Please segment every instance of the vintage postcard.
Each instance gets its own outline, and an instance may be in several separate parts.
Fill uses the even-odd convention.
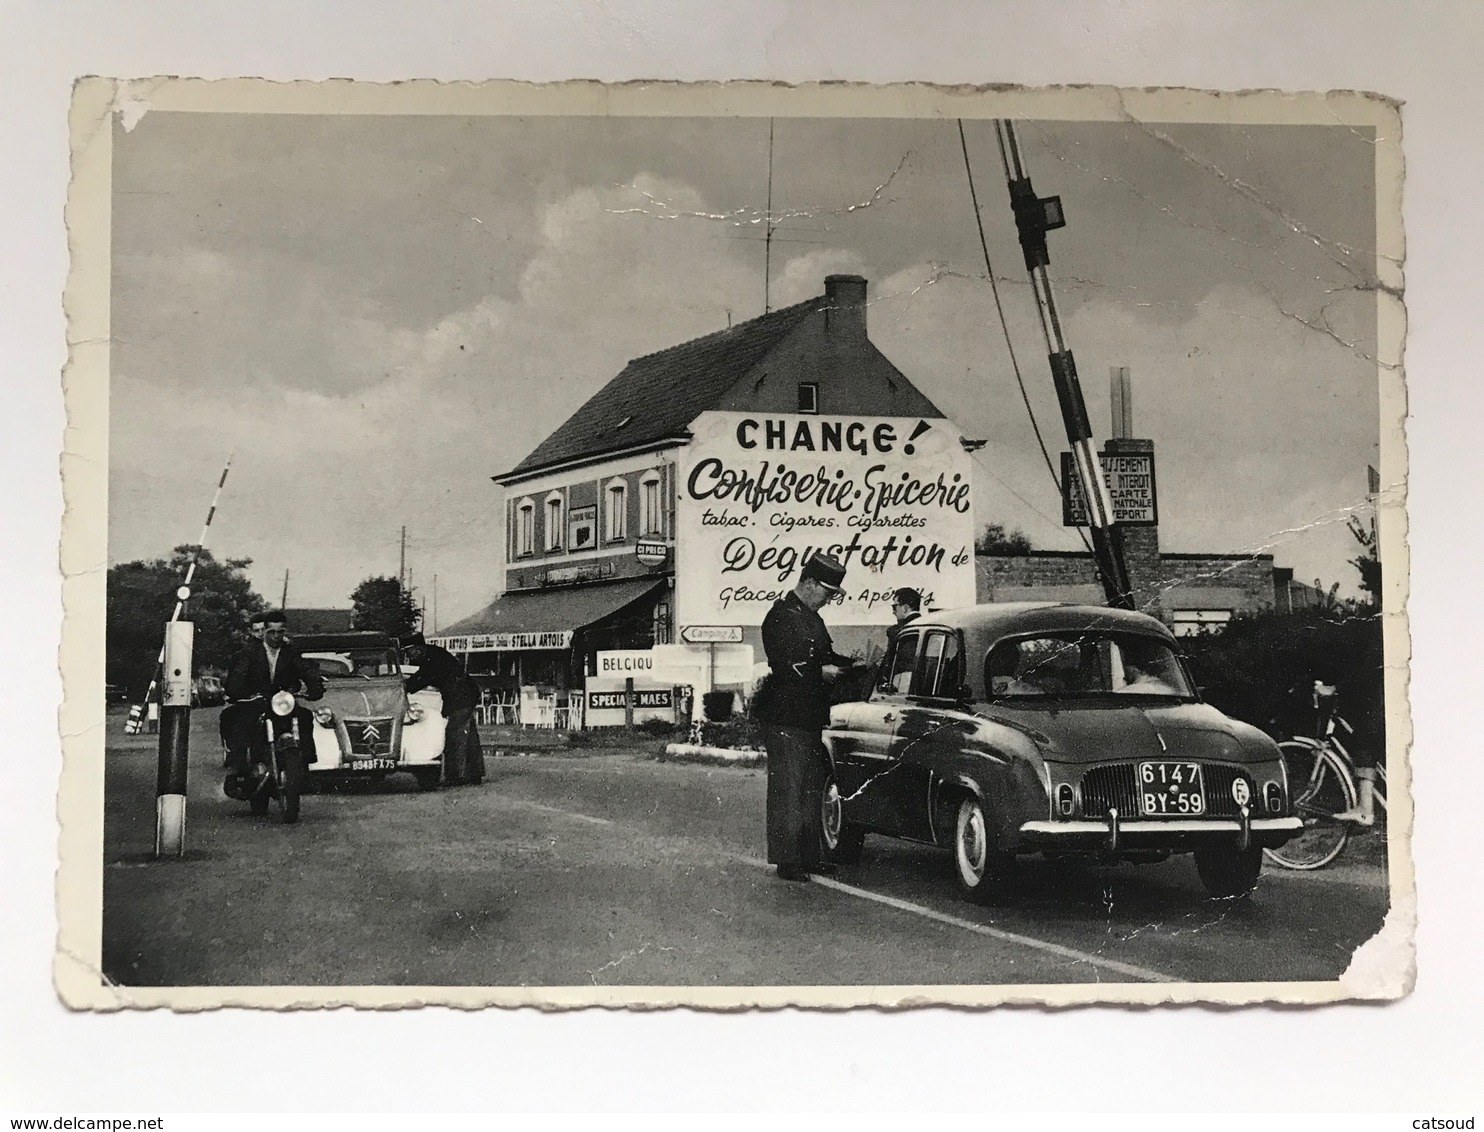
[[[1404,996],[1414,980],[1409,745],[1401,111],[1374,94],[823,85],[295,83],[93,79],[73,92],[66,407],[59,995],[72,1008],[363,1005],[711,1007],[1327,1002]]]

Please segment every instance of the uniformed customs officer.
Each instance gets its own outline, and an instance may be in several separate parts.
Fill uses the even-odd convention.
[[[837,654],[819,610],[841,592],[845,568],[836,558],[816,553],[804,563],[796,589],[774,604],[762,623],[763,644],[771,672],[754,708],[763,732],[767,755],[767,858],[782,879],[805,880],[810,872],[830,871],[822,850],[821,808],[829,760],[820,736],[829,719],[829,679],[856,661]]]

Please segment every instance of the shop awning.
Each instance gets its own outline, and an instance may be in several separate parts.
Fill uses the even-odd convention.
[[[444,628],[428,640],[454,652],[489,651],[516,651],[530,649],[564,649],[570,647],[575,632],[603,622],[629,606],[643,601],[668,584],[664,579],[640,578],[566,589],[506,593],[481,612]]]

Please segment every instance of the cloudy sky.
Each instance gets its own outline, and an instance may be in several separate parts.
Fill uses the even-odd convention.
[[[110,561],[155,556],[196,537],[224,460],[236,456],[209,541],[215,554],[252,557],[255,587],[274,601],[290,570],[290,605],[344,605],[362,577],[396,572],[403,524],[414,581],[446,624],[494,596],[501,539],[499,492],[489,476],[509,469],[632,358],[763,313],[769,122],[761,119],[575,119],[176,114],[153,112],[115,136]],[[1365,133],[1349,128],[1030,123],[1019,129],[1037,192],[1062,195],[1070,227],[1052,235],[1053,274],[1097,433],[1108,431],[1108,367],[1132,368],[1136,433],[1156,440],[1164,550],[1271,553],[1300,576],[1354,587],[1347,510],[1364,505],[1366,466],[1378,460],[1372,151]],[[1022,528],[1038,548],[1077,547],[1037,451],[986,280],[956,126],[951,120],[777,120],[773,125],[773,306],[820,294],[825,274],[850,270],[870,279],[869,333],[880,349],[968,433],[989,440],[978,456],[976,519]],[[992,260],[1009,310],[1011,338],[1053,454],[1063,446],[1060,419],[1011,220],[991,125],[969,123],[968,142]]]

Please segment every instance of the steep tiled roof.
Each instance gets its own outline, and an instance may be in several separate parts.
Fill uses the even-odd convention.
[[[628,448],[680,434],[699,414],[707,410],[784,337],[828,300],[823,295],[774,311],[736,326],[633,360],[517,466],[513,473],[525,473],[578,457]]]

